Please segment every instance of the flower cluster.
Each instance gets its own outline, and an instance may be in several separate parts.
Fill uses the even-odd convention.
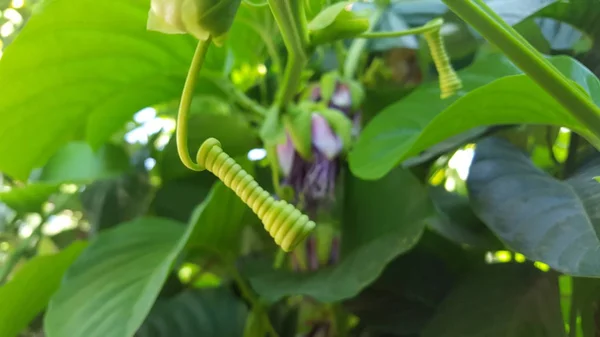
[[[334,200],[335,186],[340,170],[340,156],[349,145],[343,143],[349,141],[336,132],[329,118],[317,109],[311,112],[311,158],[306,158],[295,147],[289,132],[285,143],[278,145],[277,152],[280,166],[284,174],[283,184],[294,188],[297,203],[301,204],[309,214],[316,212],[319,207],[328,205]],[[341,82],[337,82],[334,90],[327,102],[323,102],[323,92],[320,85],[313,86],[309,95],[309,101],[323,103],[325,107],[339,111],[347,118],[352,121],[352,126],[351,134],[356,136],[360,126],[360,112],[353,109],[353,98],[349,86]]]

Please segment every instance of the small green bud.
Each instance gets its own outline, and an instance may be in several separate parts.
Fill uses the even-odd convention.
[[[230,29],[241,2],[241,0],[152,0],[147,25],[147,29],[170,34],[183,34],[188,33],[200,40],[205,41],[211,36],[218,45]]]
[[[363,33],[368,30],[370,25],[368,19],[357,14],[345,8],[350,5],[350,2],[338,2],[326,8],[317,15],[308,25],[310,40],[311,44],[316,45],[335,41],[336,40],[355,37]]]

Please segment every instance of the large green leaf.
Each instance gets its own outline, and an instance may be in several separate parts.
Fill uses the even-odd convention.
[[[180,223],[158,218],[142,218],[101,233],[95,238],[69,269],[59,290],[52,298],[45,317],[45,331],[48,337],[106,337],[131,337],[142,323],[149,312],[180,251],[184,246],[193,227],[189,226],[188,230]]]
[[[474,90],[466,94],[463,90],[457,100],[450,99],[444,101],[437,99],[438,89],[427,84],[405,99],[387,108],[368,124],[350,155],[350,163],[353,173],[365,179],[378,179],[401,161],[446,139],[479,126],[503,124],[548,124],[568,127],[581,132],[587,132],[583,126],[548,94],[525,75],[514,75],[520,72],[507,61],[494,56],[477,63],[460,74],[467,91]],[[550,59],[559,70],[576,82],[593,97],[600,100],[600,82],[596,76],[574,59],[562,55]],[[502,76],[506,77],[493,81],[494,79]]]
[[[362,181],[347,173],[343,223],[343,252],[341,260],[338,265],[311,273],[298,274],[280,270],[247,271],[253,288],[262,296],[273,301],[287,295],[301,294],[310,296],[324,302],[333,302],[352,297],[376,279],[390,261],[410,249],[418,242],[424,227],[424,219],[433,211],[425,189],[411,173],[401,169],[395,169],[382,179],[377,181]]]
[[[75,242],[70,247],[55,255],[38,256],[27,262],[14,276],[9,282],[0,288],[0,300],[3,304],[0,308],[0,337],[15,337],[45,308],[52,295],[59,287],[63,274],[86,246],[84,242]]]
[[[490,138],[479,143],[467,182],[472,205],[475,212],[508,246],[533,260],[541,261],[562,272],[578,276],[600,276],[600,215],[597,210],[598,199],[600,195],[600,185],[593,179],[600,171],[599,165],[592,165],[565,181],[558,181],[536,167],[520,150],[504,140]]]
[[[167,35],[145,30],[150,0],[124,0],[116,2],[85,0],[78,1],[55,0],[43,2],[12,44],[6,49],[0,62],[0,85],[3,89],[0,104],[0,170],[23,180],[33,168],[42,166],[53,153],[68,141],[85,137],[95,147],[101,144],[137,111],[150,105],[177,98],[180,94],[195,45],[194,39],[185,35]],[[212,70],[222,69],[224,48],[214,48],[210,53],[206,66]]]
[[[466,278],[445,298],[434,317],[421,336],[428,337],[565,337],[565,333],[560,308],[558,283],[555,275],[543,273],[526,264],[500,264],[485,267]]]
[[[247,311],[247,307],[226,288],[216,288],[214,289],[188,290],[180,293],[169,299],[159,299],[155,305],[144,323],[135,335],[137,337],[195,337],[199,336],[206,337],[239,337],[243,334]]]

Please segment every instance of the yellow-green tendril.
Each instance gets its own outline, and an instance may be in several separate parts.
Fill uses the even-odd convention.
[[[203,143],[198,152],[197,157],[198,164],[214,174],[227,186],[231,189],[247,204],[263,223],[265,228],[283,250],[288,252],[304,239],[314,228],[316,224],[292,205],[283,200],[276,200],[255,181],[245,170],[223,151],[218,140],[210,138]]]
[[[444,45],[442,36],[440,30],[443,24],[443,19],[437,18],[420,27],[400,31],[390,32],[363,33],[360,37],[369,39],[382,38],[391,38],[419,34],[423,34],[429,47],[431,55],[439,75],[440,88],[441,92],[441,98],[444,99],[450,97],[462,88],[462,83],[452,66]]]
[[[435,26],[438,28],[423,34],[428,44],[430,51],[433,60],[439,75],[439,80],[441,93],[440,97],[443,99],[447,98],[453,95],[462,88],[462,82],[454,70],[450,61],[450,59],[445,49],[440,29],[443,22],[441,19],[436,19],[430,22],[430,24]]]
[[[210,43],[210,39],[206,41],[200,41],[196,50],[185,84],[181,100],[177,123],[176,137],[178,152],[180,157],[185,166],[194,171],[208,170],[219,178],[227,187],[231,189],[247,204],[263,223],[266,229],[284,251],[289,252],[313,230],[316,224],[292,205],[283,200],[275,200],[269,193],[259,186],[252,176],[248,173],[228,155],[224,152],[219,141],[213,138],[207,139],[198,150],[195,163],[190,157],[187,141],[187,120],[195,86],[199,72]]]

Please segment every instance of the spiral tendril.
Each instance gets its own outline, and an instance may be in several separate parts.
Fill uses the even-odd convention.
[[[314,228],[316,224],[292,205],[283,200],[276,200],[255,181],[253,177],[249,174],[233,159],[224,152],[219,141],[213,138],[208,138],[201,146],[197,154],[197,163],[218,177],[228,187],[232,190],[247,204],[263,223],[265,228],[283,250],[287,252],[294,248],[297,244],[304,240]]]
[[[459,77],[454,70],[451,64],[450,59],[445,48],[440,29],[436,29],[425,33],[423,33],[429,47],[431,55],[439,75],[440,88],[441,92],[440,98],[444,99],[453,95],[462,88],[462,83]]]

